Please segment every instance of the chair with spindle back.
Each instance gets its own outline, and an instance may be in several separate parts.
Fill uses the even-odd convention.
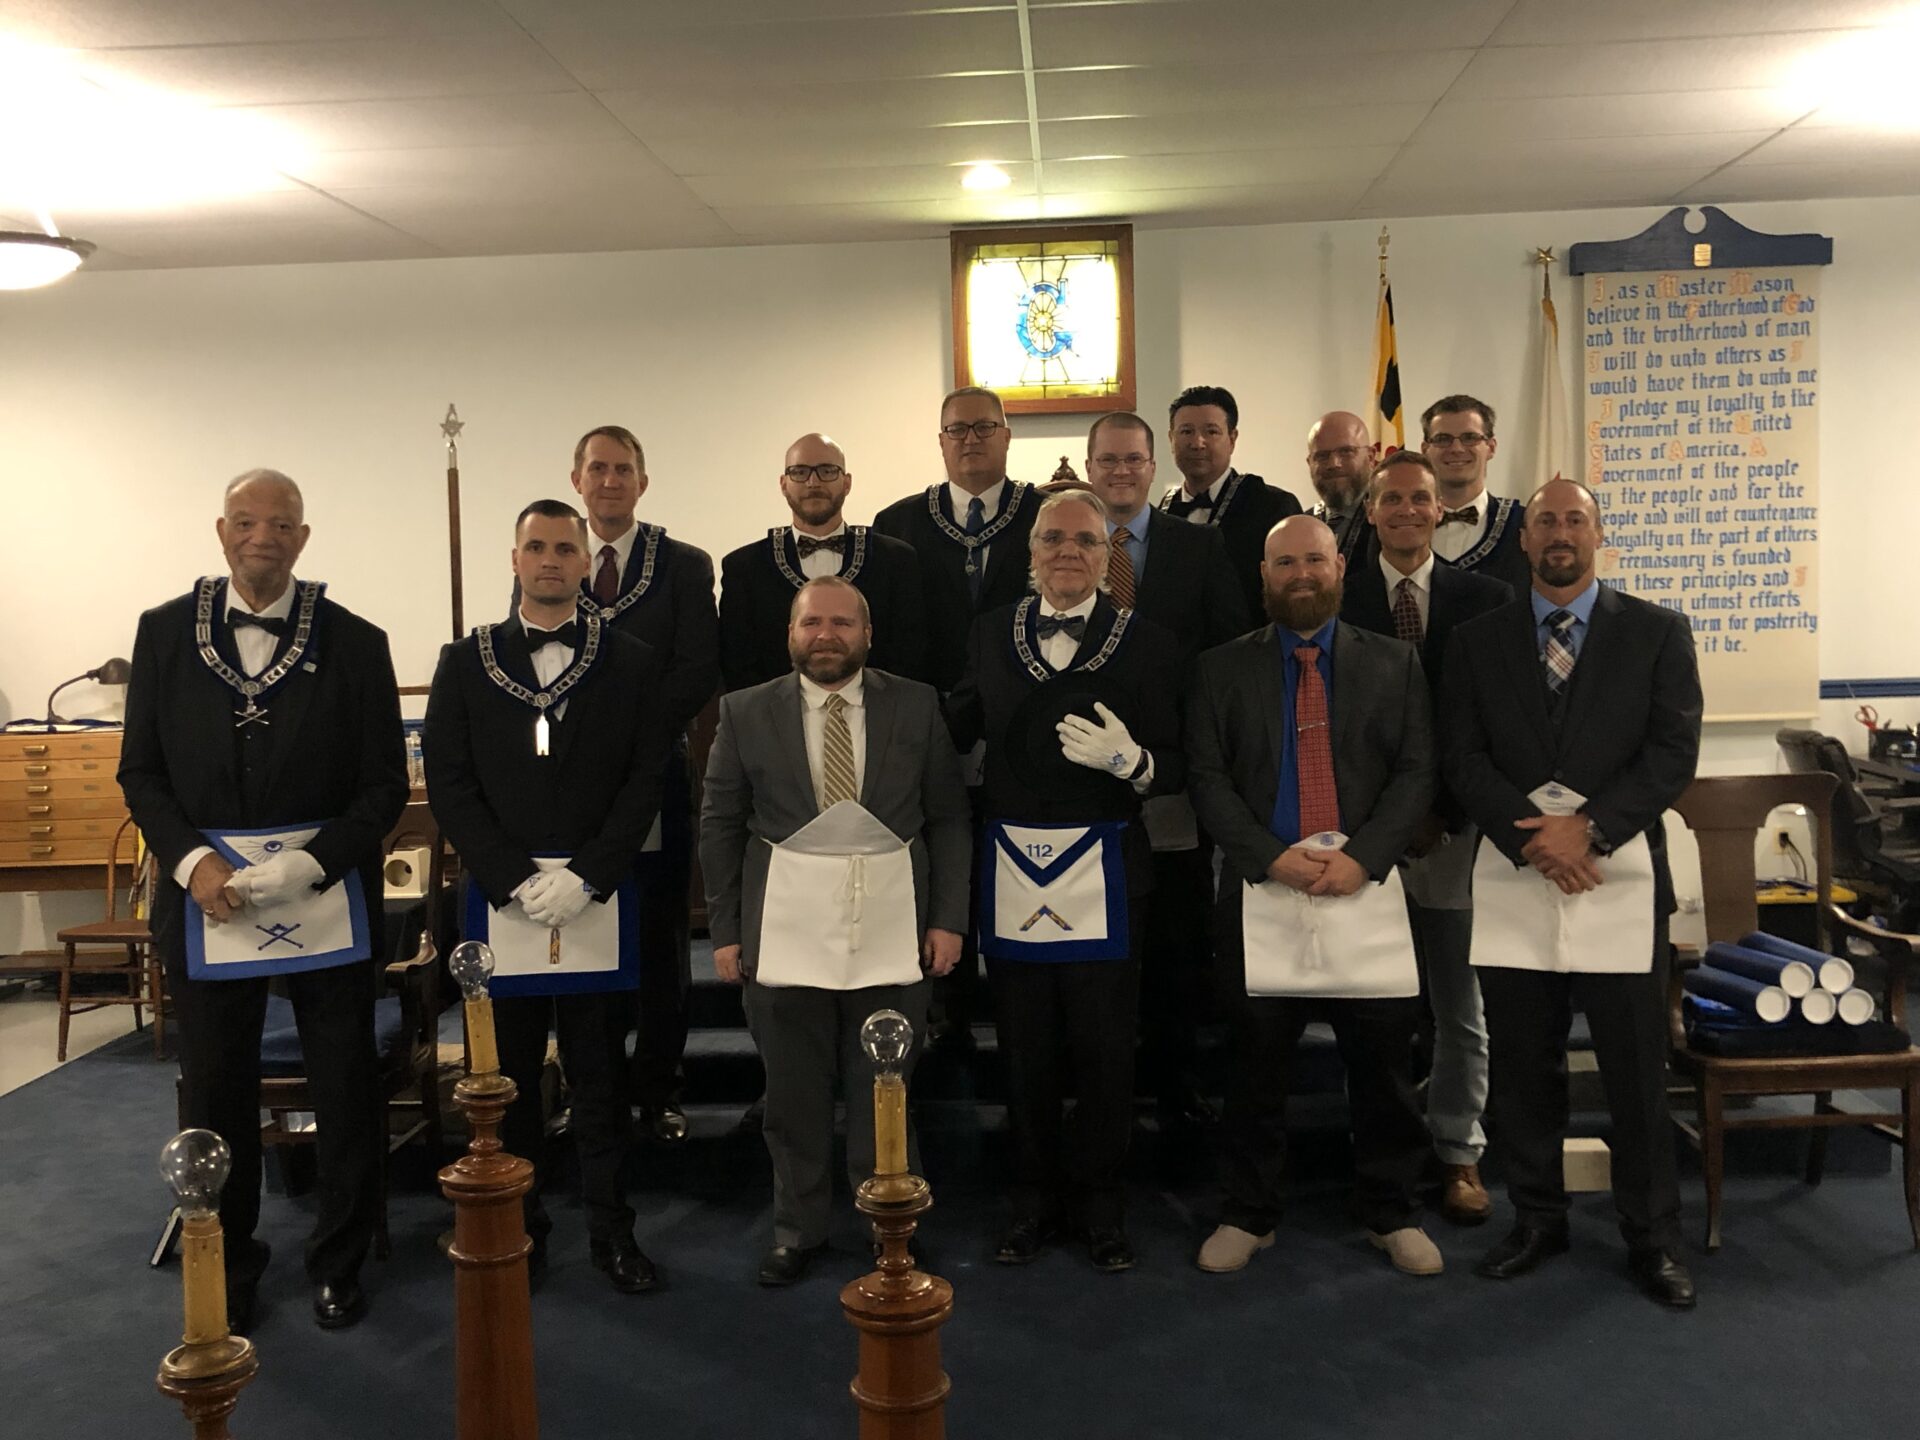
[[[67,1058],[71,1016],[107,1006],[132,1005],[135,1030],[143,1028],[142,1007],[152,1007],[154,1052],[157,1059],[164,1054],[164,978],[147,919],[119,915],[122,842],[134,825],[130,816],[119,824],[108,852],[104,919],[62,929],[55,936],[64,948],[58,967],[58,1014],[57,1059],[63,1063]],[[72,986],[74,975],[114,975],[126,979],[126,994],[88,994],[76,1000]],[[154,860],[144,850],[135,865],[150,870]],[[141,876],[136,872],[129,892],[141,889]],[[128,909],[136,908],[130,892]]]

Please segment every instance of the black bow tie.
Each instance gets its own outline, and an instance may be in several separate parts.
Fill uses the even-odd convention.
[[[573,620],[556,629],[547,631],[527,629],[530,650],[537,650],[549,644],[561,644],[571,649],[577,646],[578,623]]]
[[[1077,642],[1083,637],[1086,629],[1086,616],[1044,615],[1037,621],[1037,636],[1043,640],[1057,633],[1064,633]]]
[[[1203,492],[1198,496],[1189,498],[1184,491],[1177,493],[1169,505],[1169,513],[1176,518],[1183,518],[1194,511],[1201,510],[1211,512],[1215,504],[1215,499],[1211,491]]]
[[[1471,504],[1456,510],[1444,511],[1436,525],[1443,526],[1449,523],[1461,523],[1467,525],[1477,525],[1480,517],[1477,505]]]
[[[247,627],[259,628],[276,637],[283,636],[288,628],[286,618],[264,617],[243,611],[231,610],[227,613],[229,622],[235,632]]]
[[[798,555],[803,560],[823,549],[838,554],[844,554],[846,543],[845,532],[828,537],[818,538],[802,534],[796,536]]]

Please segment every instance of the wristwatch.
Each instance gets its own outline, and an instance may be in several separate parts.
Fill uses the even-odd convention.
[[[1604,833],[1595,821],[1588,817],[1586,825],[1586,832],[1590,849],[1602,857],[1609,855],[1613,847],[1607,841]]]

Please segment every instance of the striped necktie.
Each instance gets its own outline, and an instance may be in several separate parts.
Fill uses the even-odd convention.
[[[1391,612],[1397,638],[1419,648],[1424,642],[1424,627],[1414,593],[1414,585],[1410,576],[1399,580]]]
[[[1132,609],[1135,603],[1136,577],[1128,543],[1129,531],[1122,526],[1113,530],[1110,537],[1110,557],[1107,581],[1109,597],[1119,608]]]
[[[1570,634],[1577,617],[1566,609],[1556,609],[1547,616],[1545,621],[1549,632],[1541,657],[1548,689],[1555,699],[1563,695],[1573,672],[1576,656],[1570,641]]]
[[[838,802],[856,800],[855,765],[849,724],[846,716],[847,701],[839,692],[829,692],[824,701],[825,721],[823,739],[821,790],[821,806],[824,811]]]
[[[1321,653],[1317,646],[1303,645],[1293,651],[1298,665],[1295,705],[1296,743],[1296,775],[1298,788],[1299,838],[1304,840],[1318,833],[1340,830],[1340,810],[1330,734],[1328,696],[1316,663]]]

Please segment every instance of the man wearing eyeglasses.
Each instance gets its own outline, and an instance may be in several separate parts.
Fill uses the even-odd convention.
[[[861,590],[871,615],[873,667],[910,679],[923,679],[926,665],[925,618],[918,558],[911,546],[864,525],[848,525],[843,510],[854,479],[842,449],[829,436],[816,433],[802,436],[789,447],[777,484],[791,514],[790,524],[773,527],[765,536],[724,556],[722,567],[720,660],[725,690],[732,692],[789,674],[788,618],[795,595],[808,580],[835,575]]]
[[[1162,496],[1158,504],[1172,518],[1219,529],[1223,533],[1232,573],[1241,590],[1247,616],[1258,616],[1262,607],[1260,568],[1266,535],[1274,525],[1303,508],[1292,492],[1269,484],[1257,475],[1238,471],[1232,463],[1238,437],[1239,410],[1233,394],[1223,387],[1202,385],[1185,388],[1169,405],[1169,440],[1171,455],[1183,478],[1182,485]]]
[[[1338,553],[1350,568],[1363,567],[1374,534],[1366,516],[1366,489],[1380,447],[1372,441],[1364,420],[1349,412],[1329,412],[1316,421],[1308,432],[1306,460],[1310,480],[1320,499],[1308,512],[1324,522],[1334,534]]]
[[[1476,571],[1507,583],[1519,595],[1531,585],[1531,571],[1520,541],[1525,523],[1525,505],[1513,499],[1486,494],[1487,467],[1497,450],[1492,406],[1468,394],[1454,394],[1434,402],[1422,413],[1423,453],[1434,468],[1442,508],[1431,547],[1440,558],[1463,569]]]
[[[1147,504],[1155,476],[1154,437],[1149,424],[1137,414],[1116,411],[1095,421],[1088,435],[1087,470],[1092,489],[1107,508],[1109,599],[1170,631],[1180,648],[1184,672],[1194,656],[1252,628],[1240,589],[1234,583],[1223,534],[1218,528],[1183,523]],[[1210,972],[1211,842],[1203,843],[1190,801],[1183,793],[1156,797],[1144,806],[1144,823],[1153,848],[1154,902],[1149,911],[1149,934],[1142,952],[1141,997],[1142,1062],[1164,1126],[1195,1128],[1210,1124],[1216,1116],[1196,1086],[1196,1031],[1202,1017]]]

